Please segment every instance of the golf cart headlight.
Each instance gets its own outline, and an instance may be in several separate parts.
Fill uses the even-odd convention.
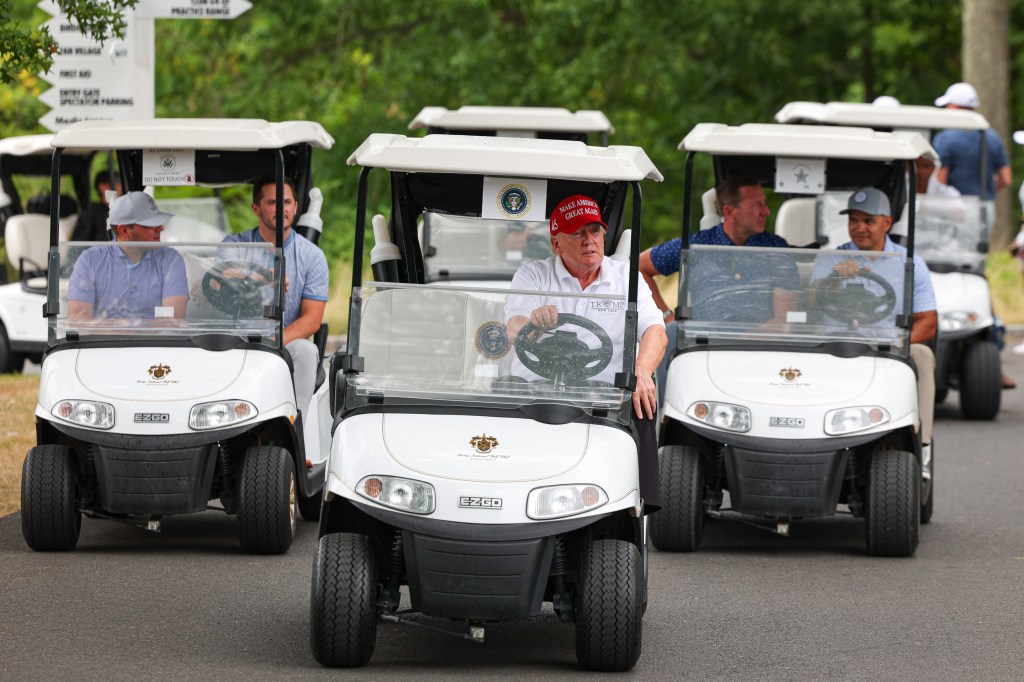
[[[549,519],[575,515],[602,506],[609,500],[603,488],[590,484],[573,484],[540,488],[534,489],[529,493],[527,503],[527,517],[534,519]]]
[[[971,328],[977,324],[980,318],[977,313],[969,311],[952,311],[950,312],[944,312],[939,315],[939,327],[940,331],[948,332]]]
[[[435,509],[435,494],[433,486],[427,483],[399,477],[374,475],[363,478],[356,486],[356,492],[365,497],[386,506],[418,514],[431,514]]]
[[[687,412],[688,416],[717,428],[738,432],[745,432],[750,430],[751,426],[750,410],[742,406],[710,401],[701,401],[691,405]]]
[[[259,413],[254,405],[246,401],[238,400],[228,400],[200,404],[193,406],[190,412],[189,427],[195,430],[203,430],[232,425],[246,421],[255,417]]]
[[[842,435],[873,427],[890,421],[890,414],[883,408],[876,406],[863,406],[837,409],[826,413],[824,428],[825,432],[830,435]]]
[[[114,409],[112,405],[102,402],[83,400],[62,400],[55,405],[51,412],[55,417],[75,424],[92,428],[109,429],[114,425]]]

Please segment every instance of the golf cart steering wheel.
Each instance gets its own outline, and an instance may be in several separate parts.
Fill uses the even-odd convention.
[[[551,335],[539,340],[531,340],[530,334],[543,330],[531,323],[524,325],[516,336],[515,353],[524,366],[539,376],[556,381],[577,385],[605,369],[611,361],[614,349],[612,341],[607,332],[596,323],[584,317],[575,314],[559,313],[556,326],[571,325],[580,327],[594,334],[600,342],[600,346],[594,349],[579,339],[575,332],[561,330],[553,331]]]
[[[817,284],[817,301],[825,314],[841,323],[864,325],[871,324],[884,319],[894,310],[896,303],[896,294],[892,285],[884,278],[877,274],[867,270],[862,270],[852,277],[844,277],[837,272],[833,272]],[[881,294],[874,293],[862,283],[850,281],[854,278],[860,278],[878,284],[883,290]]]
[[[264,302],[260,289],[273,283],[273,275],[270,270],[249,261],[231,260],[215,264],[202,278],[202,290],[208,301],[216,308],[237,318],[256,317],[262,315]],[[225,272],[232,270],[243,276],[228,276]]]

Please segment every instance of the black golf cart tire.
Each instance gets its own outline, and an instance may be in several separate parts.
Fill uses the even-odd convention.
[[[1002,388],[1001,383],[1001,366],[999,352],[995,344],[988,340],[969,343],[965,346],[961,362],[960,381],[960,409],[963,417],[972,420],[993,420],[1000,410]]]
[[[29,547],[37,551],[68,551],[74,549],[79,538],[81,525],[81,514],[77,507],[76,492],[78,477],[77,462],[68,447],[57,445],[41,445],[30,449],[23,463],[21,494],[21,515],[23,536]]]
[[[919,463],[913,453],[900,450],[887,450],[876,453],[872,458],[870,465],[867,502],[865,510],[865,537],[869,553],[876,556],[909,557],[916,551],[919,539],[921,505],[920,500],[921,476]]]
[[[314,555],[310,603],[310,646],[314,657],[321,665],[329,667],[361,667],[371,659],[375,647],[377,620],[376,606],[377,582],[376,556],[367,536],[353,533],[331,533],[320,538]]]
[[[295,531],[295,496],[297,492],[295,472],[291,454],[283,448],[274,446],[249,447],[245,452],[242,463],[238,495],[238,529],[241,546],[247,552],[257,554],[282,554],[291,547]]]
[[[306,497],[299,494],[297,500],[299,511],[304,520],[314,522],[320,519],[323,496],[323,487],[316,494]]]
[[[0,374],[16,373],[20,373],[24,364],[24,355],[12,351],[8,337],[4,325],[0,322]]]
[[[692,446],[682,445],[670,445],[659,448],[659,468],[662,503],[661,509],[651,515],[650,524],[651,541],[660,551],[688,552],[696,550],[702,541],[704,522],[704,467],[698,450]]]
[[[627,671],[634,667],[641,653],[642,637],[642,559],[636,546],[624,540],[603,539],[594,541],[584,548],[579,565],[579,576],[576,588],[576,652],[579,663],[589,670],[611,672]]]

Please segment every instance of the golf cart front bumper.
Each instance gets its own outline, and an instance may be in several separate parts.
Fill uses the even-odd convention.
[[[833,450],[822,452],[777,453],[724,446],[724,463],[732,508],[740,513],[776,518],[809,518],[827,516],[835,513],[847,466],[848,450]]]
[[[66,436],[85,452],[85,468],[95,475],[95,498],[89,506],[110,514],[141,515],[171,515],[202,511],[207,509],[218,459],[219,442],[245,431],[246,426],[205,433],[156,436],[134,436],[122,434],[110,434],[49,422],[49,426]]]
[[[610,519],[615,513],[546,522],[492,525],[459,523],[427,519],[381,509],[339,498],[333,511],[345,519],[346,528],[376,537],[379,545],[386,542],[393,562],[401,555],[413,609],[429,616],[460,619],[505,621],[527,618],[540,613],[549,577],[567,563],[563,556],[554,561],[557,545],[572,546],[565,536]]]

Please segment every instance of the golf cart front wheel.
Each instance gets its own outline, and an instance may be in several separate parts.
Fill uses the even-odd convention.
[[[30,449],[23,464],[21,499],[23,535],[29,547],[37,551],[66,551],[74,549],[79,538],[81,523],[81,515],[76,505],[76,490],[78,478],[77,462],[68,447],[53,445],[42,445]]]
[[[261,554],[281,554],[289,549],[294,537],[296,522],[296,476],[290,453],[283,448],[274,446],[251,447],[245,451],[241,469],[238,498],[238,522],[240,543],[246,552]]]
[[[914,554],[919,540],[921,503],[920,504],[921,475],[918,461],[912,452],[897,450],[888,450],[875,453],[870,464],[868,497],[865,509],[865,534],[868,551],[873,555],[880,556],[906,557]]]
[[[995,418],[1000,408],[1002,387],[1001,382],[1001,366],[999,352],[995,344],[990,341],[976,341],[965,346],[961,363],[960,380],[960,409],[964,418],[972,420],[990,420]]]
[[[313,563],[310,610],[310,645],[314,658],[322,665],[332,667],[359,667],[366,664],[374,653],[376,634],[376,609],[377,577],[376,556],[367,536],[353,533],[332,533],[322,537],[317,546]]]
[[[625,671],[633,668],[640,657],[642,640],[642,586],[643,578],[640,553],[634,544],[621,540],[604,539],[594,541],[585,548],[580,562],[579,579],[576,588],[576,655],[581,665],[588,669],[598,671]]]
[[[662,503],[662,508],[650,517],[651,540],[656,548],[662,551],[695,551],[702,541],[704,521],[704,471],[699,451],[694,447],[682,445],[670,445],[659,448],[659,469]]]

